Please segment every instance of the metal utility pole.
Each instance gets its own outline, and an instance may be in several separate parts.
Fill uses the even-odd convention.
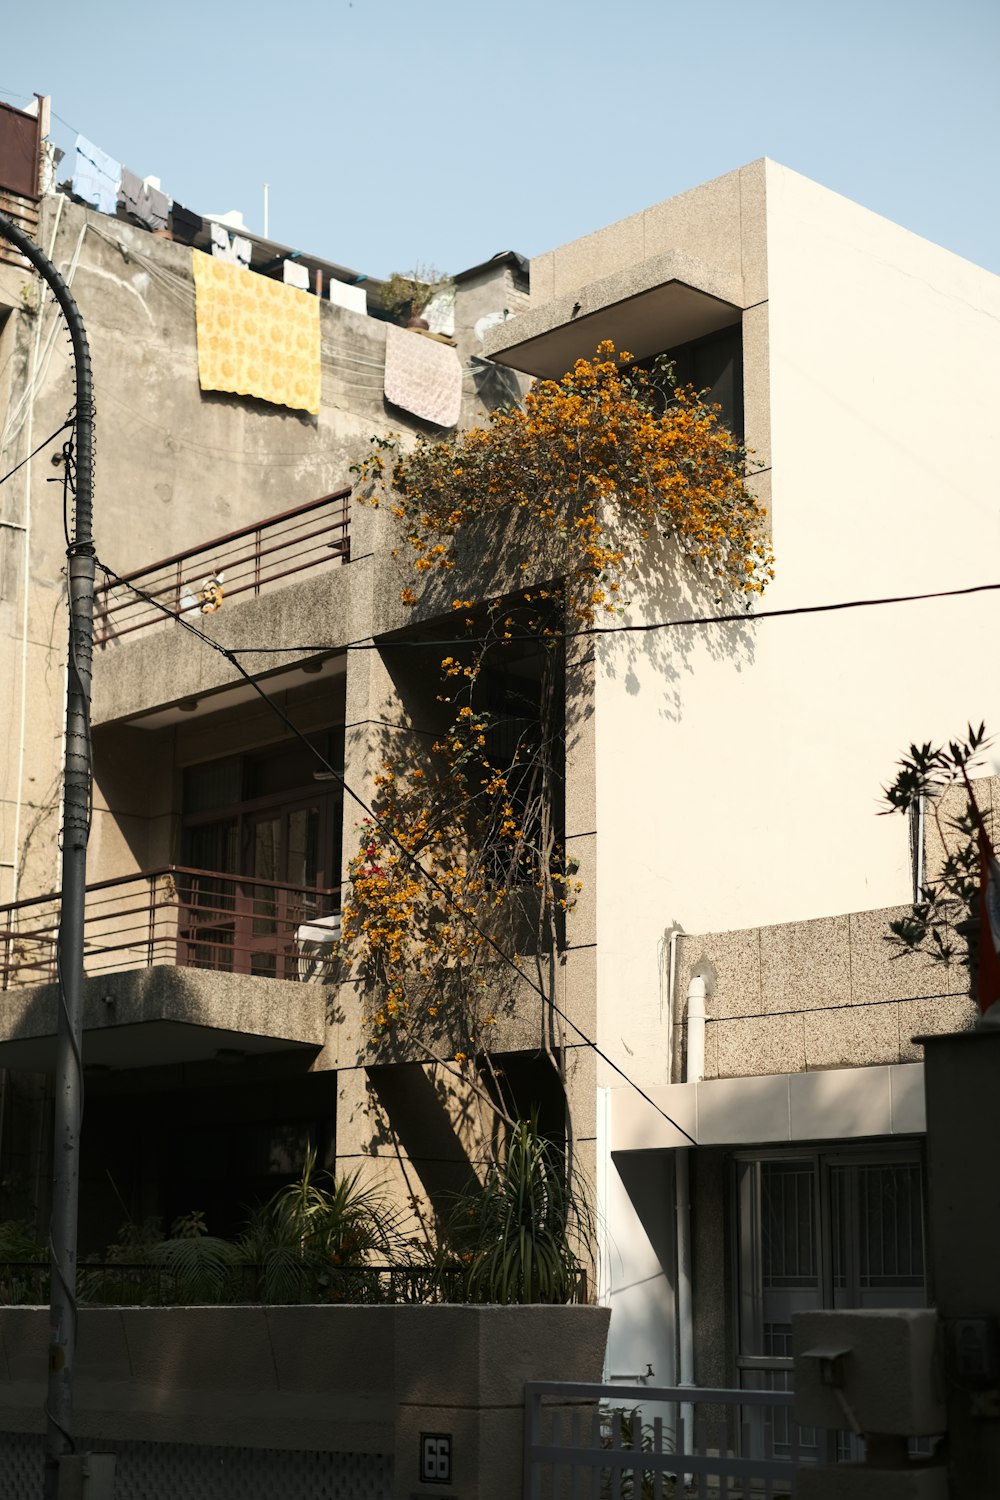
[[[75,504],[68,544],[69,645],[63,814],[62,886],[57,958],[59,1000],[53,1150],[53,1191],[50,1227],[51,1279],[48,1390],[46,1406],[45,1500],[57,1500],[64,1457],[75,1449],[70,1433],[77,1315],[76,1282],[80,1133],[82,1114],[82,1065],[81,1050],[86,857],[91,811],[92,777],[89,724],[92,665],[95,553],[92,535],[94,432],[94,402],[89,346],[82,318],[68,286],[51,261],[18,226],[0,213],[0,232],[38,271],[52,291],[69,327],[75,363]]]

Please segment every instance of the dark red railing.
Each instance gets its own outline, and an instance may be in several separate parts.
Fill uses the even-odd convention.
[[[215,611],[206,608],[205,585],[221,572],[221,609],[225,609],[234,599],[246,594],[256,595],[296,574],[323,566],[338,566],[350,560],[349,492],[347,488],[211,540],[99,586],[95,598],[95,642],[100,646],[169,619],[164,609],[195,621]]]
[[[292,980],[320,979],[330,971],[332,945],[339,933],[340,890],[319,890],[178,866],[165,867],[87,886],[84,934],[84,964],[87,975],[118,972],[164,964]],[[0,907],[0,989],[55,981],[59,913],[59,894],[52,893]]]

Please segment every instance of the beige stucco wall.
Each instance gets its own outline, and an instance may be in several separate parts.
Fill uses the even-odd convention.
[[[700,959],[714,972],[708,1002],[705,1102],[723,1151],[730,1088],[792,1093],[791,1080],[802,1074],[810,1108],[789,1107],[769,1140],[791,1143],[799,1121],[827,1111],[825,1138],[837,1138],[849,1117],[863,1134],[921,1130],[914,1034],[968,1026],[967,973],[889,957],[887,923],[912,893],[909,829],[904,819],[878,818],[880,791],[910,742],[959,734],[969,720],[997,721],[997,693],[982,665],[994,604],[985,596],[603,639],[594,644],[591,822],[579,831],[596,951],[597,1041],[620,1068],[674,1111],[695,1103],[659,1089],[683,1075],[686,981]],[[1000,399],[999,280],[771,162],[762,162],[533,261],[533,305],[551,301],[653,254],[676,249],[732,273],[742,267],[746,438],[761,466],[754,484],[769,514],[778,572],[763,609],[942,590],[993,581],[981,558],[996,552],[1000,516],[989,500],[993,415]],[[602,1284],[614,1307],[611,1364],[672,1370],[672,1223],[657,1218],[656,1204],[672,1194],[670,1151],[685,1139],[599,1063],[598,1192],[603,1215]],[[644,584],[633,587],[628,620],[644,624],[719,611],[666,552],[650,552]],[[628,1098],[641,1120],[614,1158],[611,1095]],[[723,1237],[724,1212],[697,1188],[695,1232]],[[673,997],[670,934],[678,928],[704,935],[676,940]],[[933,826],[928,826],[928,872],[940,862]],[[993,789],[983,782],[983,809],[992,814]],[[649,242],[654,222],[666,238]]]
[[[662,1078],[663,1056],[644,1044],[665,1012],[665,932],[674,921],[690,932],[755,927],[904,902],[911,889],[905,821],[876,817],[880,790],[910,741],[959,733],[969,718],[997,721],[996,693],[981,666],[993,605],[989,595],[711,628],[683,627],[646,637],[613,637],[597,642],[596,749],[598,983],[602,1045],[643,1083]],[[988,501],[992,416],[1000,399],[999,280],[770,162],[767,166],[767,367],[747,370],[747,384],[769,395],[776,581],[763,602],[766,609],[942,589],[989,581],[980,558],[996,551],[1000,517]],[[649,570],[657,591],[633,599],[632,618],[658,621],[714,608],[713,601],[665,565]]]

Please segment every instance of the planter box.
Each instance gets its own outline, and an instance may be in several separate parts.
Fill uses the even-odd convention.
[[[426,1494],[439,1500],[515,1500],[521,1493],[524,1384],[529,1380],[596,1381],[601,1375],[610,1311],[586,1306],[491,1307],[442,1305],[430,1306],[83,1308],[80,1313],[73,1430],[90,1441],[381,1455],[393,1459],[395,1500]],[[41,1433],[47,1351],[47,1308],[0,1308],[0,1433]]]

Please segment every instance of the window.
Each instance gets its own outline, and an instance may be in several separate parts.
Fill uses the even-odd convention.
[[[331,897],[313,898],[310,892],[332,892],[340,883],[342,793],[339,781],[315,780],[319,761],[306,745],[295,742],[193,766],[185,772],[182,863],[186,869],[181,896],[186,917],[181,927],[183,965],[252,974],[262,977],[296,978],[297,971],[296,929],[329,914]],[[317,749],[332,766],[343,764],[342,729],[312,737]]]
[[[744,415],[742,327],[739,324],[664,351],[674,363],[676,380],[682,386],[692,385],[697,391],[709,390],[711,402],[720,405],[722,420],[739,442],[743,441],[745,428]],[[654,355],[635,362],[635,368],[651,370],[660,356]]]
[[[927,1305],[923,1171],[919,1147],[771,1153],[736,1157],[739,1310],[737,1368],[744,1388],[788,1389],[793,1312],[813,1309],[919,1307]],[[790,1451],[779,1412],[772,1426],[754,1436],[765,1452],[781,1455]],[[802,1432],[803,1453],[818,1452],[820,1434]],[[851,1441],[840,1438],[838,1457],[853,1457]]]

